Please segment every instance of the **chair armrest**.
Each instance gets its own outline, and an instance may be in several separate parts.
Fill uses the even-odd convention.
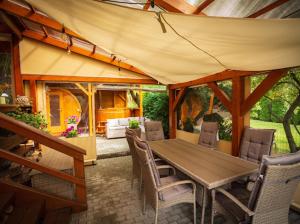
[[[186,184],[191,184],[193,188],[193,192],[195,193],[196,191],[196,185],[193,181],[189,180],[181,180],[183,181],[178,181],[168,184],[162,186],[157,188],[157,190],[158,192],[166,189],[169,188],[179,185]]]
[[[160,169],[171,169],[173,171],[173,175],[176,175],[176,171],[175,168],[169,165],[161,165],[157,166],[158,171]]]
[[[221,193],[227,197],[231,200],[237,205],[245,212],[250,216],[253,216],[255,213],[252,211],[246,206],[241,202],[233,195],[231,194],[227,191],[221,188],[218,188],[213,190],[214,191],[216,191]]]

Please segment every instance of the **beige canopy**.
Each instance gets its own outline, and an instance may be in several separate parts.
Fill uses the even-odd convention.
[[[31,4],[45,12],[85,38],[121,58],[126,58],[125,62],[132,64],[159,81],[165,84],[179,83],[196,79],[228,69],[237,70],[256,71],[269,70],[296,66],[300,66],[300,19],[243,19],[210,17],[168,13],[155,14],[155,12],[145,11],[103,3],[92,0],[28,0]]]

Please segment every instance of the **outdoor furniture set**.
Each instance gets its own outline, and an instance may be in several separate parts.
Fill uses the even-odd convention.
[[[126,129],[126,135],[131,152],[133,164],[133,176],[138,178],[141,191],[143,185],[143,211],[145,211],[146,203],[151,205],[155,210],[155,224],[158,218],[158,210],[181,203],[192,203],[194,213],[194,223],[196,223],[196,191],[201,191],[202,210],[201,223],[203,224],[209,193],[211,194],[211,221],[213,224],[215,211],[223,213],[234,222],[241,223],[288,223],[289,209],[293,195],[300,180],[300,153],[289,154],[276,157],[270,156],[275,130],[245,128],[241,142],[240,159],[216,150],[218,126],[215,122],[204,122],[202,126],[198,146],[180,139],[172,139],[164,140],[161,122],[145,122],[146,141],[141,140],[131,129]],[[167,169],[172,171],[170,176],[161,176],[159,170]],[[176,175],[176,170],[184,174],[191,179],[182,180]],[[166,165],[162,165],[155,159],[154,155],[165,161]],[[196,183],[200,184],[200,188]]]

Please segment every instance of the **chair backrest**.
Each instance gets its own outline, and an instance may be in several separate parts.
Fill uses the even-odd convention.
[[[252,219],[252,223],[262,223],[266,222],[271,223],[288,223],[288,219],[289,209],[293,196],[300,181],[300,152],[289,154],[277,157],[265,156],[263,158],[260,167],[259,176],[256,181],[248,203],[249,209],[254,210],[256,214],[251,218],[246,216],[247,221]]]
[[[145,130],[146,140],[149,141],[163,140],[164,138],[164,134],[162,125],[161,121],[146,121],[145,124]]]
[[[207,147],[212,148],[216,148],[217,142],[217,137],[219,128],[217,122],[203,122],[201,128],[200,136],[199,137],[198,144]]]
[[[270,155],[271,153],[274,137],[275,130],[273,129],[257,129],[246,127],[244,130],[243,136],[241,141],[240,152],[240,158],[248,160],[253,162],[260,163],[262,159],[263,155]]]
[[[134,141],[134,137],[136,136],[136,132],[126,127],[125,130],[125,135],[129,146],[130,152],[132,158],[132,162],[133,170],[134,174],[138,177],[140,176],[141,168],[137,153],[135,148]]]
[[[159,173],[157,169],[154,161],[149,153],[151,150],[149,146],[146,142],[135,136],[134,139],[134,143],[140,163],[142,167],[142,172],[144,184],[144,189],[147,199],[154,208],[156,203],[157,198],[156,194],[157,194],[155,189],[159,186],[161,185]]]

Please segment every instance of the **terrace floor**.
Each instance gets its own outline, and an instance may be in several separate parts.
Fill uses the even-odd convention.
[[[78,214],[74,214],[71,223],[76,224],[89,223],[116,224],[153,223],[154,217],[154,210],[148,207],[146,215],[142,215],[142,210],[141,199],[139,195],[137,182],[136,180],[133,189],[131,189],[131,156],[123,156],[114,158],[97,160],[97,165],[86,167],[87,198],[88,200],[88,210]],[[160,224],[181,224],[192,223],[192,206],[188,204],[183,204],[159,211],[158,222]],[[291,224],[295,224],[300,223],[300,214],[293,213],[291,216]],[[215,222],[216,223],[230,223],[222,216],[217,216]],[[197,223],[200,223],[200,206],[197,210]],[[206,223],[210,223],[209,214],[208,210],[206,219]]]
[[[107,139],[106,137],[98,136],[97,136],[96,140],[96,144],[97,156],[99,159],[106,158],[114,157],[119,156],[129,155],[129,149],[126,138]]]

